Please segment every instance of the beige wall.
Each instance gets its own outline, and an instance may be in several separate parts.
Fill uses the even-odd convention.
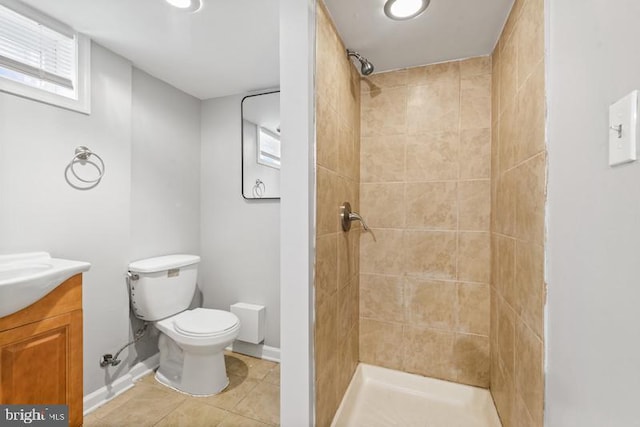
[[[361,212],[376,236],[364,232],[361,237],[360,268],[360,361],[433,377],[485,387],[489,386],[490,179],[491,58],[483,57],[373,75],[362,80],[361,197]]]
[[[358,361],[358,275],[359,227],[355,227],[345,234],[339,226],[339,209],[343,202],[349,201],[356,210],[359,205],[360,86],[359,76],[347,58],[344,47],[324,7],[319,5],[317,13],[316,104],[317,180],[317,227],[315,281],[316,315],[315,329],[316,425],[321,426],[329,425],[349,383]]]
[[[544,213],[546,175],[544,61],[544,31],[543,0],[517,0],[493,54],[492,127],[492,187],[493,191],[492,220],[492,247],[493,253],[491,291],[491,389],[504,427],[543,426],[544,377],[543,368],[543,309],[545,296],[544,279]]]

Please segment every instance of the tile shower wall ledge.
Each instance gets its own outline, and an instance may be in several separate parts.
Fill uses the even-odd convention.
[[[84,417],[101,406],[133,387],[136,380],[156,369],[159,365],[160,356],[157,352],[156,354],[143,361],[138,363],[132,367],[128,373],[120,377],[114,381],[85,396],[84,395],[83,404],[84,409],[83,413]]]

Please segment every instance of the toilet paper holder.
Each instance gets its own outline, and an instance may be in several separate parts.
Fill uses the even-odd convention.
[[[370,230],[365,221],[359,213],[351,211],[351,206],[349,202],[344,202],[341,207],[341,213],[340,213],[342,229],[346,232],[350,230],[352,221],[356,220],[361,222],[364,230],[369,232]]]

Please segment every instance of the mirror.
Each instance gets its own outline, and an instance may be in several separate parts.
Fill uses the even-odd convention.
[[[242,125],[242,194],[245,199],[278,199],[280,195],[280,155],[281,151],[280,136],[280,95],[278,90],[244,97],[241,103]]]

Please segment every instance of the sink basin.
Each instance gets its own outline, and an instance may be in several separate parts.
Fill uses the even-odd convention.
[[[36,302],[49,293],[67,279],[79,273],[88,271],[91,266],[88,262],[75,261],[53,258],[46,252],[29,253],[8,255],[0,255],[0,317],[8,316]]]

